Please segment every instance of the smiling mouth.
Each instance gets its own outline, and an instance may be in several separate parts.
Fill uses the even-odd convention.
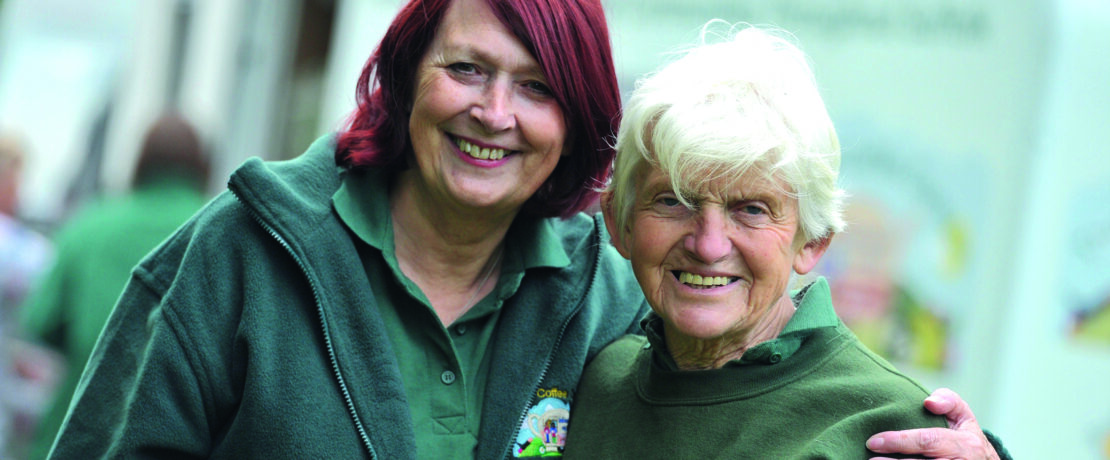
[[[473,158],[484,160],[498,160],[503,158],[507,155],[513,152],[504,149],[496,148],[485,148],[479,147],[463,139],[455,138],[455,142],[459,149]]]
[[[705,289],[718,287],[727,285],[732,283],[739,279],[738,277],[716,276],[704,276],[682,271],[672,272],[679,282],[688,286],[699,289]]]

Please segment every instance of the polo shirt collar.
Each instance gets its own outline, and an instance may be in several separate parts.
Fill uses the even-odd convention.
[[[382,251],[384,256],[390,259],[395,258],[389,195],[391,183],[387,174],[379,170],[349,171],[343,176],[340,186],[332,198],[333,207],[341,220],[349,227],[354,234],[369,245]],[[538,267],[567,267],[570,263],[570,259],[561,243],[561,239],[549,219],[533,218],[521,215],[513,223],[506,236],[505,267],[522,270]]]

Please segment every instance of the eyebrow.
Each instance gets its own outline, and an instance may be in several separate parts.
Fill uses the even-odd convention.
[[[487,52],[468,43],[463,43],[444,41],[444,51],[448,53],[458,53],[463,55],[472,57],[476,60],[485,63],[491,63],[495,62],[504,63],[508,58],[500,58],[496,55]],[[522,75],[543,80],[546,84],[547,78],[539,62],[534,56],[529,55],[529,63],[525,65],[516,65],[521,61],[517,59],[511,59],[514,66],[507,68],[513,75]]]
[[[696,204],[704,201],[708,198],[719,198],[728,206],[738,203],[750,201],[760,201],[777,208],[783,203],[783,196],[779,193],[773,190],[752,190],[752,187],[737,187],[734,185],[723,194],[710,192],[704,188],[697,190],[687,191],[683,191],[683,196],[693,204]]]
[[[665,176],[660,175],[653,178],[643,180],[637,188],[639,194],[645,194],[654,195],[664,191],[671,192],[675,192],[669,178]]]

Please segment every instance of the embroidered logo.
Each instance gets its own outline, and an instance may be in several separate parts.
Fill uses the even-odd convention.
[[[567,391],[556,388],[546,389],[537,389],[536,397],[540,400],[529,409],[519,430],[513,455],[520,458],[561,456],[565,446],[567,426],[569,419],[569,407]]]

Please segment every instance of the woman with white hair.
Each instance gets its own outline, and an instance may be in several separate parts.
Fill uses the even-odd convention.
[[[823,277],[797,291],[789,290],[794,275],[811,272],[844,224],[842,212],[845,193],[836,186],[841,154],[837,137],[803,52],[778,34],[751,27],[734,32],[730,40],[700,46],[641,82],[626,106],[611,183],[603,196],[603,208],[614,245],[630,263],[653,312],[642,324],[647,336],[627,336],[604,349],[583,374],[568,434],[567,455],[595,458],[867,458],[867,438],[879,431],[946,426],[945,418],[923,411],[920,403],[930,392],[867,349],[835,315],[828,284]],[[985,458],[998,458],[986,442],[981,450]]]

